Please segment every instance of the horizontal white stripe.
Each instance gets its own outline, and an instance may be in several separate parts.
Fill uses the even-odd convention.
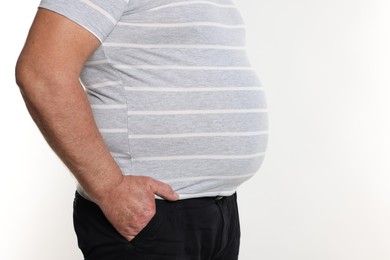
[[[188,27],[203,26],[216,27],[230,29],[236,29],[245,28],[245,25],[243,24],[232,25],[219,23],[211,22],[197,22],[177,23],[136,23],[118,22],[119,27],[120,26],[129,26],[140,27],[161,28],[171,28]]]
[[[122,109],[127,108],[127,105],[125,104],[114,104],[110,105],[108,104],[104,104],[102,105],[91,105],[92,108],[99,109]]]
[[[258,157],[266,155],[264,151],[263,153],[259,153],[246,155],[193,155],[173,156],[160,156],[152,157],[154,156],[148,157],[140,157],[132,158],[132,161],[145,161],[166,160],[183,160],[204,159],[221,160],[242,159],[246,159]]]
[[[106,11],[99,6],[89,0],[79,0],[89,6],[103,15],[108,19],[114,24],[116,24],[117,21]]]
[[[112,128],[114,129],[108,128],[110,129],[103,128],[99,128],[99,131],[103,133],[127,133],[128,131],[128,129],[124,128]]]
[[[217,176],[219,175],[213,176],[214,175],[206,176],[188,177],[179,178],[171,179],[167,179],[159,180],[166,183],[175,183],[179,182],[196,181],[206,180],[215,179],[234,179],[249,178],[255,175],[257,173],[256,172],[252,173],[243,175],[225,176]]]
[[[205,192],[201,193],[195,192],[197,193],[180,193],[180,190],[176,192],[178,192],[181,200],[182,199],[183,199],[195,197],[205,197],[216,196],[216,194],[223,196],[228,196],[232,195],[237,191],[235,190],[220,191],[221,187],[217,187],[214,191]],[[158,197],[157,195],[154,196]],[[195,195],[197,196],[194,196]]]
[[[163,5],[153,8],[147,11],[154,11],[170,7],[182,6],[183,5],[202,4],[206,4],[211,5],[222,8],[237,8],[233,5],[229,5],[219,4],[209,1],[187,1],[183,2],[179,2],[170,4]]]
[[[264,87],[198,87],[192,88],[188,87],[125,87],[126,92],[127,91],[141,91],[162,92],[201,92],[206,91],[204,92],[215,91],[264,91]]]
[[[94,84],[84,86],[87,88],[97,88],[101,87],[114,86],[122,84],[122,82],[120,81],[109,81],[107,82],[96,83]]]
[[[181,110],[161,111],[128,111],[127,114],[130,115],[169,115],[188,114],[219,114],[240,113],[262,113],[267,112],[267,109],[230,109],[232,110],[226,109],[228,110]]]
[[[247,48],[244,46],[237,46],[215,45],[189,45],[167,44],[145,44],[125,43],[105,42],[102,46],[109,47],[123,47],[130,48],[151,49],[155,48],[162,49],[216,49],[235,50],[244,50]]]
[[[115,158],[129,158],[130,160],[131,156],[128,154],[124,153],[120,153],[110,152],[111,156]]]
[[[220,71],[229,70],[253,70],[253,68],[251,67],[231,67],[225,66],[227,67],[213,66],[184,66],[164,65],[134,65],[118,64],[116,65],[112,65],[116,68],[123,69],[144,69],[165,70],[222,70]]]
[[[108,59],[104,59],[102,60],[87,61],[85,64],[86,65],[97,65],[110,63]]]
[[[142,134],[136,135],[129,135],[129,139],[140,139],[161,138],[177,138],[198,137],[205,137],[226,136],[230,137],[243,136],[265,135],[269,133],[268,131],[267,131],[255,131],[251,132],[221,132],[201,133],[193,133],[173,134],[158,134],[140,135]]]

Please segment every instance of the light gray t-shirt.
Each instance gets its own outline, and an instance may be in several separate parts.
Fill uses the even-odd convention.
[[[230,195],[236,191],[237,187],[256,173],[263,162],[268,140],[268,117],[264,91],[256,74],[249,62],[245,48],[245,29],[240,14],[231,0],[209,0],[205,1],[185,0],[42,0],[39,6],[66,16],[95,35],[102,43],[84,66],[80,79],[86,90],[99,129],[112,155],[125,175],[140,175],[149,176],[170,184],[182,199],[205,196]],[[79,186],[78,191],[87,197]]]

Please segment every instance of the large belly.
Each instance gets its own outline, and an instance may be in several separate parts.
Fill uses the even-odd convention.
[[[268,119],[266,99],[262,85],[247,58],[245,48],[245,31],[240,17],[236,9],[228,6],[231,1],[224,1],[225,6],[196,3],[190,0],[187,4],[171,5],[177,15],[171,15],[173,10],[167,7],[156,9],[147,9],[124,16],[107,39],[91,59],[83,73],[83,77],[92,88],[87,87],[95,118],[102,135],[114,157],[125,174],[150,176],[168,183],[184,197],[218,194],[229,194],[258,170],[263,162],[268,140]]]

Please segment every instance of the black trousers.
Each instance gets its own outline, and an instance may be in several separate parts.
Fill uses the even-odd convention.
[[[78,245],[86,260],[238,260],[240,240],[240,228],[236,194],[225,197],[210,197],[181,200],[174,202],[156,199],[156,214],[144,229],[130,242],[120,235],[109,222],[96,204],[84,198],[76,192],[74,203],[74,226],[78,241]]]

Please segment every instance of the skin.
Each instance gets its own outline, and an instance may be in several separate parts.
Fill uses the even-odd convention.
[[[65,17],[45,9],[39,9],[31,27],[24,47],[21,53],[16,66],[16,80],[26,105],[27,109],[48,143],[69,169],[92,200],[100,207],[107,218],[118,232],[130,242],[147,224],[155,214],[155,194],[172,201],[180,198],[169,185],[145,176],[124,176],[108,150],[95,123],[87,97],[79,81],[79,76],[84,64],[100,44],[99,40],[87,30]]]

